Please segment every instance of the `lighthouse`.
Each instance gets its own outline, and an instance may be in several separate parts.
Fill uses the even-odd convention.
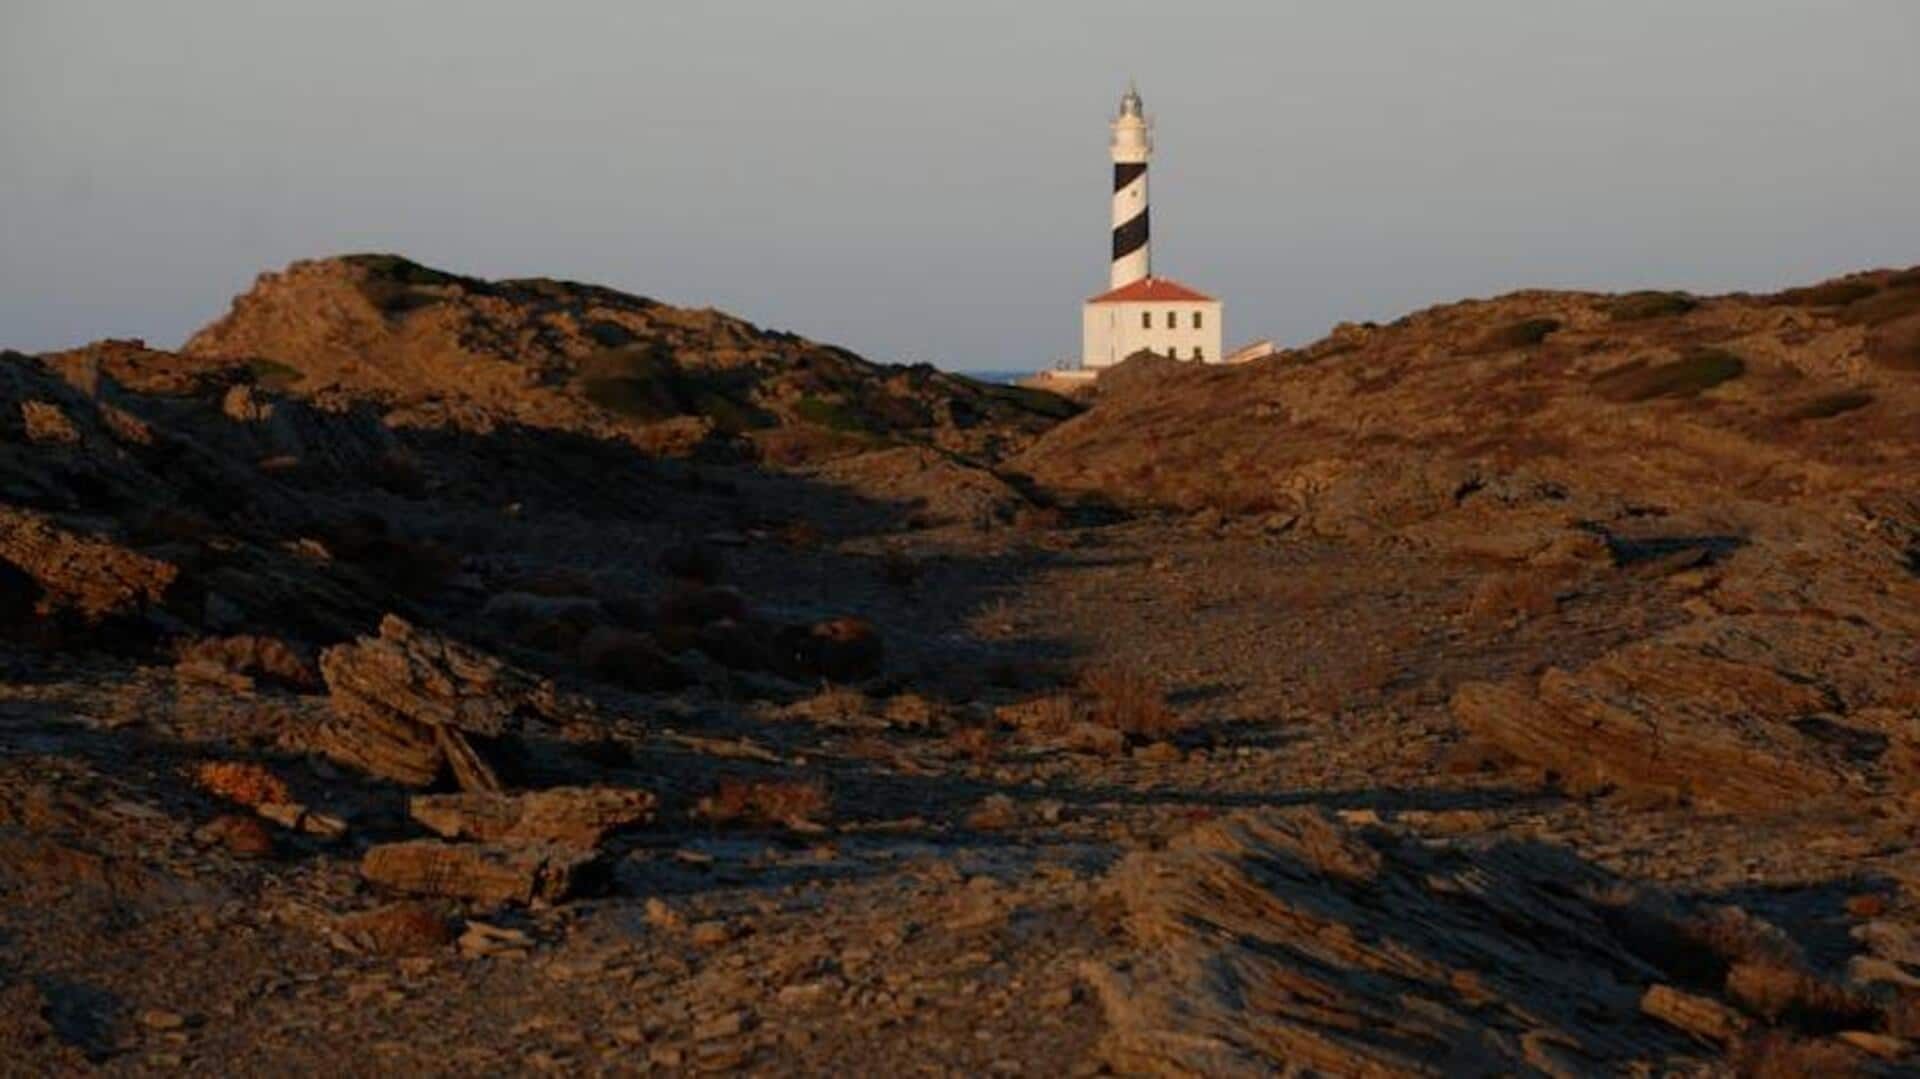
[[[1119,114],[1111,124],[1111,151],[1114,175],[1114,190],[1112,204],[1112,254],[1109,288],[1117,289],[1149,276],[1151,271],[1148,189],[1148,166],[1152,151],[1150,126],[1145,116],[1143,101],[1131,82],[1121,101]]]
[[[1130,84],[1110,125],[1110,151],[1113,165],[1112,244],[1108,290],[1083,304],[1082,370],[1096,373],[1143,351],[1183,361],[1223,363],[1222,302],[1172,279],[1153,276],[1151,264],[1147,169],[1153,151],[1151,127],[1139,90]]]

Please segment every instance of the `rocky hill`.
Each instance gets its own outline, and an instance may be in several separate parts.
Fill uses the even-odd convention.
[[[1513,751],[1584,783],[1633,785],[1729,805],[1766,806],[1782,798],[1908,791],[1920,638],[1920,271],[1867,273],[1764,297],[1529,292],[1432,308],[1385,326],[1345,326],[1315,345],[1237,369],[1135,362],[1117,372],[1090,413],[1057,428],[1014,462],[1043,484],[1143,504],[1213,512],[1268,533],[1346,540],[1388,552],[1419,549],[1485,565],[1484,614],[1556,620],[1605,590],[1610,573],[1662,577],[1682,602],[1669,623],[1583,665],[1545,668],[1506,683],[1465,685],[1454,701],[1461,723]]]
[[[928,367],[883,367],[841,349],[758,327],[712,309],[683,309],[601,287],[546,279],[489,281],[438,271],[393,255],[357,255],[296,263],[281,272],[264,274],[225,316],[195,334],[180,351],[191,358],[249,362],[266,381],[310,396],[341,390],[382,400],[394,425],[454,424],[476,430],[502,421],[628,439],[666,452],[747,442],[780,459],[835,455],[902,438],[989,459],[1007,452],[1074,410],[1053,395],[979,383]]]
[[[179,353],[118,341],[0,363],[0,1058],[26,1071],[717,1072],[872,1074],[1902,1075],[1920,1061],[1920,414],[1920,274],[1873,273],[1766,297],[1525,293],[1433,309],[1238,369],[1133,362],[1103,380],[1093,407],[865,361],[837,349],[581,284],[477,281],[365,255],[271,273]]]

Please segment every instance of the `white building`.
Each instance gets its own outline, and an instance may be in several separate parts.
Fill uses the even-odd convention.
[[[1179,360],[1222,363],[1222,302],[1172,280],[1147,276],[1088,300],[1083,306],[1083,367],[1093,369],[1108,367],[1125,360],[1138,352],[1145,351]]]
[[[1130,86],[1112,123],[1111,154],[1114,167],[1112,210],[1112,254],[1108,291],[1087,301],[1083,307],[1082,369],[1091,372],[1120,363],[1136,353],[1146,351],[1184,361],[1223,363],[1223,306],[1219,300],[1173,280],[1151,275],[1147,170],[1152,151],[1151,128],[1138,92]]]

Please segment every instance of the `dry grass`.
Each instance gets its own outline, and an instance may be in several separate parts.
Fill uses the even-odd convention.
[[[1036,505],[1023,505],[1016,511],[1014,522],[1016,528],[1023,531],[1049,531],[1064,527],[1067,522],[1066,514],[1059,507]]]
[[[1844,902],[1844,908],[1850,916],[1863,919],[1876,918],[1886,913],[1889,905],[1886,896],[1869,892],[1848,897]]]
[[[194,783],[208,793],[243,806],[256,807],[265,804],[289,804],[295,800],[285,782],[259,763],[240,761],[207,761],[200,764],[194,771]]]
[[[1909,1038],[1920,1037],[1920,990],[1902,987],[1891,1002],[1884,1006],[1885,1032],[1896,1037]]]
[[[956,754],[968,758],[977,766],[984,766],[993,759],[997,739],[993,731],[983,726],[963,726],[952,729],[947,738],[947,744]]]
[[[1470,622],[1481,627],[1503,626],[1513,622],[1553,614],[1559,607],[1560,583],[1559,574],[1537,569],[1497,572],[1481,579],[1470,598],[1466,613]]]
[[[1436,755],[1435,766],[1441,772],[1451,775],[1463,775],[1500,772],[1514,767],[1519,761],[1513,754],[1496,744],[1481,739],[1468,739],[1445,748]]]
[[[1729,1057],[1735,1074],[1743,1079],[1841,1079],[1858,1074],[1858,1054],[1834,1041],[1803,1039],[1780,1033],[1770,1033],[1742,1042]]]
[[[1001,708],[998,714],[1001,721],[1028,733],[1046,736],[1060,735],[1071,729],[1081,716],[1081,704],[1072,694],[1054,693]]]
[[[826,786],[821,780],[758,780],[722,779],[713,794],[700,800],[696,809],[699,816],[717,823],[782,824],[817,823],[829,817],[831,804]]]
[[[1086,718],[1093,723],[1133,736],[1151,739],[1166,739],[1188,724],[1167,705],[1165,691],[1155,679],[1137,670],[1108,665],[1087,668],[1078,678],[1078,688],[1086,701]]]
[[[1883,367],[1900,371],[1920,371],[1920,321],[1909,321],[1881,327],[1868,335],[1868,353],[1870,358]]]
[[[1738,963],[1773,963],[1797,966],[1801,960],[1800,952],[1790,939],[1770,924],[1755,918],[1739,907],[1723,906],[1709,909],[1684,921],[1677,929],[1685,944],[1704,952],[1724,970]]]
[[[429,955],[447,948],[453,939],[447,920],[438,909],[426,903],[406,901],[343,917],[335,924],[338,931],[349,940],[370,953],[391,957]]]
[[[1726,977],[1726,990],[1730,998],[1744,1009],[1774,1024],[1783,1023],[1804,1031],[1819,1032],[1866,1028],[1876,1025],[1879,1014],[1873,1002],[1849,990],[1808,973],[1797,964],[1771,960],[1736,963]]]

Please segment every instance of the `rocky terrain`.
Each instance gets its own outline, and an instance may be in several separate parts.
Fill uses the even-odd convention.
[[[477,281],[385,256],[347,256],[271,273],[176,353],[115,341],[0,365],[0,1057],[9,1072],[413,1073],[1902,1075],[1920,1056],[1920,272],[1864,274],[1769,296],[1523,294],[1441,307],[1229,370],[1134,360],[1103,380],[1091,407],[918,368],[892,368],[731,318],[561,281]]]

